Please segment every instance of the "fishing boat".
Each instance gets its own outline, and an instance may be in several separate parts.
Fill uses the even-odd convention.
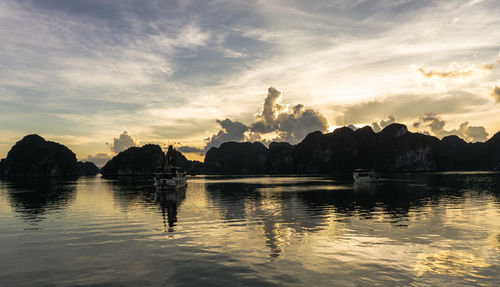
[[[154,173],[154,183],[155,187],[159,190],[173,189],[177,189],[182,188],[187,186],[186,172],[181,170],[182,169],[176,166],[176,150],[170,145],[166,154],[166,163],[164,158],[162,161],[162,164],[158,171]]]
[[[378,182],[380,178],[378,173],[374,171],[370,171],[362,169],[356,169],[353,173],[353,178],[356,183],[371,183]]]

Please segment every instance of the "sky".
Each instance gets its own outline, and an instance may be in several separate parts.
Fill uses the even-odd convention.
[[[37,133],[49,140],[60,142],[74,151],[79,160],[90,160],[100,164],[127,147],[149,143],[174,144],[191,159],[202,159],[204,151],[225,141],[286,141],[297,144],[308,132],[319,130],[327,132],[341,126],[359,127],[370,124],[376,131],[393,122],[405,123],[410,130],[442,137],[454,133],[469,141],[484,141],[500,130],[497,118],[500,102],[500,1],[487,0],[441,1],[374,0],[328,1],[271,0],[265,1],[204,1],[22,0],[1,0],[0,8],[0,158],[5,157],[11,146],[26,134]]]

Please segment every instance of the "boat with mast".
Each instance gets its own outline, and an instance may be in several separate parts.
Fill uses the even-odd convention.
[[[169,146],[166,155],[162,158],[161,166],[158,171],[154,173],[154,184],[157,189],[158,190],[179,189],[187,186],[186,172],[181,170],[180,168],[176,166],[176,151],[171,144]]]

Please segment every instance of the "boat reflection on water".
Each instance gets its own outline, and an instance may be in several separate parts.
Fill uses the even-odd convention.
[[[100,285],[161,286],[166,284],[187,286],[212,285],[273,285],[327,286],[334,285],[361,285],[436,286],[461,286],[466,285],[497,286],[500,279],[500,174],[438,174],[434,173],[388,174],[377,184],[354,185],[350,178],[342,179],[294,177],[234,177],[200,176],[191,179],[186,189],[157,192],[149,177],[127,177],[115,178],[89,177],[76,180],[29,183],[0,181],[0,259],[0,280],[2,286],[54,285],[55,280],[66,285]]]
[[[381,184],[378,182],[354,182],[353,187],[354,191],[370,192],[371,193],[375,192],[380,188]]]
[[[160,206],[162,214],[165,230],[165,232],[173,232],[176,225],[177,219],[177,210],[182,202],[186,197],[186,187],[174,190],[164,190],[158,189],[155,194],[155,202]]]

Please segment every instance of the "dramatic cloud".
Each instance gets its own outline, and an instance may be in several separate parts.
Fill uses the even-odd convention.
[[[327,119],[318,111],[309,108],[305,108],[304,105],[300,104],[294,106],[284,105],[281,104],[281,93],[275,87],[270,87],[264,102],[262,114],[258,115],[256,121],[250,127],[252,133],[263,134],[275,132],[278,136],[273,140],[286,141],[294,143],[303,139],[309,133],[317,130],[322,131],[326,131],[329,126]]]
[[[395,117],[391,115],[389,116],[388,116],[387,120],[381,120],[380,123],[374,122],[371,124],[372,128],[375,132],[379,132],[384,128],[389,125],[393,123],[395,123]]]
[[[217,118],[216,122],[219,124],[220,128],[219,132],[211,137],[205,139],[205,147],[201,148],[190,146],[181,146],[176,149],[186,153],[197,153],[202,154],[207,151],[212,147],[219,147],[222,143],[232,141],[241,141],[245,138],[245,134],[249,129],[246,125],[242,123],[237,121],[233,121],[229,119],[219,120]]]
[[[113,144],[107,144],[114,153],[118,153],[127,149],[130,147],[139,146],[139,144],[138,140],[133,137],[126,131],[124,131],[118,138],[114,137]]]
[[[233,121],[229,119],[215,121],[220,125],[221,128],[218,133],[209,138],[206,139],[207,143],[204,150],[208,151],[212,147],[217,147],[221,144],[225,142],[232,141],[240,141],[244,139],[245,133],[248,129],[248,127],[240,122],[236,121]]]
[[[293,106],[281,104],[281,92],[271,86],[264,101],[262,113],[256,116],[256,121],[248,126],[240,122],[227,119],[222,121],[218,120],[217,121],[221,128],[218,133],[206,139],[206,144],[204,149],[200,149],[192,146],[183,146],[179,148],[180,151],[191,152],[198,152],[207,151],[212,147],[217,147],[224,142],[231,141],[246,141],[253,142],[258,141],[266,144],[271,141],[265,137],[271,136],[273,141],[286,141],[292,143],[300,142],[308,133],[319,130],[323,132],[327,130],[329,126],[327,119],[319,112],[310,108],[306,108],[301,103]]]
[[[258,111],[254,96],[269,83],[286,87],[286,103],[315,103],[330,121],[356,103],[374,102],[374,106],[364,105],[345,117],[345,122],[334,125],[369,124],[388,115],[394,115],[398,121],[412,122],[430,109],[440,115],[465,114],[479,123],[484,122],[491,131],[500,129],[489,96],[489,85],[500,78],[500,68],[490,72],[478,71],[478,75],[488,76],[482,82],[474,76],[435,82],[443,79],[436,76],[429,80],[409,66],[423,63],[422,71],[466,71],[471,65],[495,63],[500,37],[500,6],[494,1],[485,1],[469,6],[469,1],[419,1],[411,0],[315,1],[313,6],[305,1],[64,1],[0,0],[0,63],[9,69],[0,69],[0,122],[9,123],[0,126],[0,135],[13,134],[18,138],[28,130],[62,137],[92,135],[92,140],[78,147],[85,155],[101,152],[94,142],[113,142],[108,132],[126,128],[141,131],[140,142],[156,142],[164,138],[199,147],[206,145],[203,139],[219,132],[214,127],[214,120],[228,118],[242,122],[252,129],[255,121],[251,114]],[[268,133],[247,131],[243,140],[261,137],[261,141],[276,139],[281,128]],[[10,146],[0,144],[0,154],[6,154]],[[464,91],[464,95],[455,97],[457,90]],[[448,66],[458,61],[466,64]],[[299,131],[290,136],[300,137]]]
[[[494,99],[496,103],[499,103],[500,101],[500,87],[495,85],[492,90],[490,94],[490,96]]]
[[[458,129],[448,130],[444,129],[446,122],[434,113],[428,113],[422,117],[418,121],[413,124],[413,127],[419,129],[424,128],[428,128],[430,133],[436,136],[441,138],[450,135],[456,135],[467,141],[471,142],[484,141],[488,138],[488,134],[483,126],[469,126],[468,122],[461,123]]]
[[[101,167],[105,165],[113,156],[113,155],[106,153],[99,153],[95,155],[88,155],[88,157],[82,160],[84,161],[93,162],[96,166]]]
[[[484,71],[490,71],[495,68],[495,64],[482,64],[478,65],[474,65],[463,69],[453,69],[445,71],[425,70],[421,67],[417,68],[416,70],[421,73],[424,77],[429,78],[437,77],[440,78],[451,78],[466,77],[471,76],[479,72]]]

